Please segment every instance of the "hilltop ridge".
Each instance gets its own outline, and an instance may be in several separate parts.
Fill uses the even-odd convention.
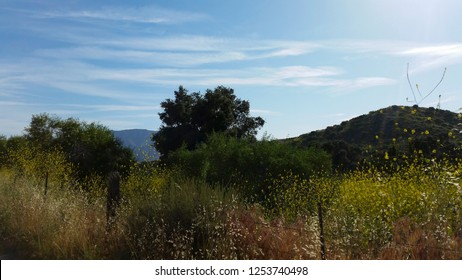
[[[331,153],[333,157],[334,164],[348,165],[352,168],[355,163],[364,159],[365,153],[381,155],[386,153],[392,155],[416,152],[426,155],[439,156],[447,155],[455,157],[460,150],[462,142],[462,119],[461,114],[445,110],[412,106],[399,106],[395,105],[368,113],[351,119],[342,123],[285,140],[299,147],[318,146]]]
[[[158,153],[152,145],[151,136],[155,131],[144,129],[126,129],[128,130],[113,131],[114,136],[120,140],[123,145],[133,150],[135,156],[138,162],[147,160],[151,160],[158,159],[159,155]]]

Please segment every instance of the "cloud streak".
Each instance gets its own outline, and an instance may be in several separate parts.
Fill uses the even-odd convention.
[[[41,49],[36,51],[37,56],[53,59],[62,59],[77,58],[81,60],[110,61],[157,66],[178,67],[195,67],[203,65],[250,61],[268,59],[315,56],[322,52],[343,53],[349,55],[354,54],[358,56],[375,55],[404,58],[418,61],[417,66],[423,70],[449,65],[462,63],[462,43],[455,43],[436,45],[423,44],[418,42],[392,41],[339,40],[321,41],[262,40],[239,38],[224,38],[209,36],[195,36],[189,35],[161,37],[154,37],[112,36],[108,37],[67,33],[60,35],[61,39],[66,41],[73,46],[65,48]]]
[[[276,59],[280,57],[316,56],[318,52],[329,51],[351,54],[373,54],[398,58],[403,57],[407,60],[418,58],[418,63],[414,63],[416,71],[445,64],[462,62],[462,44],[452,44],[430,45],[406,42],[384,41],[319,41],[315,42],[268,40],[254,40],[198,36],[179,36],[156,38],[126,38],[116,37],[112,39],[97,38],[93,40],[77,36],[69,41],[75,40],[75,47],[37,50],[32,59],[0,64],[4,70],[0,70],[0,94],[10,95],[28,88],[28,84],[40,85],[71,93],[128,101],[135,96],[143,98],[147,95],[145,90],[136,89],[136,85],[176,87],[180,84],[209,87],[221,84],[232,86],[318,87],[328,88],[335,92],[341,91],[350,91],[374,87],[389,86],[398,83],[395,79],[378,75],[358,75],[352,77],[341,68],[329,66],[310,66],[299,64],[275,67],[270,66],[260,67],[220,67],[226,63]],[[120,65],[108,68],[103,65],[115,61]],[[127,85],[133,85],[134,89],[129,89]],[[91,42],[84,46],[84,41]]]
[[[189,22],[200,21],[208,19],[208,16],[200,13],[194,13],[162,8],[157,6],[146,6],[144,7],[135,8],[119,7],[104,7],[100,9],[71,11],[65,10],[59,10],[33,13],[32,17],[43,19],[57,19],[93,21],[115,21],[139,23],[152,24],[176,24]]]
[[[451,56],[455,55],[458,56],[462,56],[462,44],[447,44],[445,45],[427,46],[412,48],[409,49],[401,52],[400,54],[404,55],[408,55],[431,56]]]
[[[72,104],[61,104],[61,106],[78,108],[88,110],[103,112],[131,112],[152,111],[156,111],[160,109],[160,106],[138,105],[121,105],[116,104],[94,105]]]
[[[397,54],[405,57],[411,57],[416,58],[418,62],[415,68],[410,70],[410,73],[420,72],[432,69],[438,68],[442,69],[450,65],[456,65],[462,63],[462,43],[456,44],[446,44],[423,46],[416,47],[405,50]]]
[[[315,44],[310,42],[276,41],[255,41],[249,42],[236,39],[223,39],[212,37],[192,36],[172,37],[152,39],[130,38],[111,40],[105,40],[82,37],[69,39],[77,46],[63,48],[41,49],[34,52],[38,56],[53,59],[61,59],[78,58],[82,60],[115,61],[129,63],[184,67],[198,66],[206,64],[256,60],[282,57],[299,56],[313,52],[319,47]]]
[[[334,67],[310,67],[298,65],[283,67],[253,67],[234,69],[197,68],[189,69],[167,68],[123,68],[119,69],[102,67],[78,61],[64,61],[30,60],[17,65],[6,64],[0,65],[2,67],[14,69],[11,79],[7,72],[0,74],[0,92],[5,90],[11,94],[17,89],[17,93],[21,94],[23,88],[32,88],[36,86],[52,88],[59,91],[82,95],[92,96],[128,102],[138,99],[146,99],[149,95],[147,91],[151,87],[160,85],[161,86],[175,87],[181,84],[207,87],[211,87],[221,84],[232,86],[250,85],[256,86],[297,87],[327,87],[335,89],[351,90],[379,86],[385,86],[393,84],[394,80],[384,77],[360,77],[349,79],[342,78],[344,72]]]
[[[320,49],[330,49],[338,52],[361,54],[365,55],[369,54],[390,57],[401,58],[405,59],[404,64],[411,60],[415,62],[415,66],[410,71],[411,73],[427,71],[433,69],[443,68],[452,65],[462,64],[462,42],[455,42],[436,44],[430,44],[417,42],[401,41],[380,41],[368,40],[370,41],[360,40],[356,41],[350,40],[340,41],[334,40],[330,41],[319,42]]]

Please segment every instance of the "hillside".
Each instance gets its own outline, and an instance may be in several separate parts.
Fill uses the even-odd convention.
[[[364,159],[367,154],[383,155],[387,153],[391,156],[416,152],[426,155],[434,155],[441,156],[445,155],[456,156],[456,152],[460,151],[462,140],[461,133],[462,127],[460,114],[445,110],[431,108],[400,106],[393,106],[353,118],[338,125],[331,126],[324,129],[301,135],[298,137],[284,140],[301,147],[318,146],[332,153],[334,164],[340,164],[352,167],[357,162]]]
[[[120,140],[124,146],[131,148],[134,152],[137,161],[143,161],[147,159],[151,160],[153,159],[157,159],[159,156],[156,150],[152,146],[151,135],[155,132],[150,130],[142,129],[128,129],[130,130],[113,131],[114,136]]]

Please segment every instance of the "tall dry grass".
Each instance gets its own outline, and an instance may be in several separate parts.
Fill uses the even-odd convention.
[[[111,228],[106,225],[105,179],[96,177],[87,179],[85,191],[79,189],[79,184],[62,176],[50,176],[45,194],[42,169],[29,169],[25,173],[13,168],[0,169],[0,249],[8,252],[11,257],[32,259],[321,259],[318,218],[309,211],[311,200],[300,199],[314,188],[306,184],[317,184],[315,189],[332,185],[337,188],[324,208],[324,228],[328,259],[462,259],[462,165],[452,165],[431,163],[425,166],[414,163],[395,172],[373,169],[353,172],[340,178],[316,180],[299,180],[283,177],[291,184],[279,195],[288,202],[280,205],[280,211],[271,211],[258,204],[245,204],[239,193],[214,185],[154,166],[135,166],[121,184],[122,199]],[[274,181],[270,187],[280,187],[280,181]]]
[[[123,243],[123,235],[118,234],[116,230],[107,233],[106,226],[105,201],[101,198],[93,197],[89,199],[87,193],[74,189],[53,188],[45,194],[42,186],[30,183],[26,178],[9,176],[3,170],[0,183],[0,219],[2,226],[3,242],[9,244],[9,253],[16,258],[49,259],[86,259],[115,258],[119,257],[118,251]]]
[[[116,220],[108,230],[106,222],[105,196],[97,192],[81,191],[75,188],[52,183],[46,195],[41,184],[31,183],[26,177],[19,177],[4,169],[0,175],[0,223],[2,227],[3,245],[7,244],[10,257],[30,259],[314,259],[319,257],[315,222],[301,219],[294,222],[288,222],[283,219],[270,219],[266,217],[264,209],[257,205],[253,206],[244,205],[236,195],[217,186],[211,186],[204,182],[186,178],[181,179],[157,180],[147,177],[149,181],[162,185],[148,186],[149,192],[138,190],[144,197],[134,194],[133,188],[134,177],[122,182],[122,190],[130,189],[118,208]],[[101,180],[94,180],[94,184],[103,184]]]

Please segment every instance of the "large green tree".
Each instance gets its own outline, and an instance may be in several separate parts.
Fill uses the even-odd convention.
[[[33,115],[30,124],[26,129],[25,139],[33,145],[45,151],[53,149],[60,149],[68,156],[68,160],[77,167],[78,176],[83,179],[87,176],[96,174],[105,176],[108,172],[114,171],[125,172],[133,160],[133,152],[128,148],[124,147],[119,140],[114,137],[111,130],[99,124],[82,122],[74,118],[63,119],[45,114]]]
[[[180,86],[178,90],[174,92],[175,99],[168,99],[160,104],[164,111],[158,114],[162,122],[160,129],[152,138],[154,142],[156,149],[164,156],[177,149],[183,146],[190,150],[196,148],[198,144],[204,142],[211,133],[223,133],[240,139],[247,138],[255,138],[258,129],[264,125],[264,120],[260,117],[250,117],[250,105],[248,101],[242,100],[236,97],[233,89],[222,86],[218,86],[213,90],[207,89],[205,94],[195,93],[189,94],[185,88]]]

